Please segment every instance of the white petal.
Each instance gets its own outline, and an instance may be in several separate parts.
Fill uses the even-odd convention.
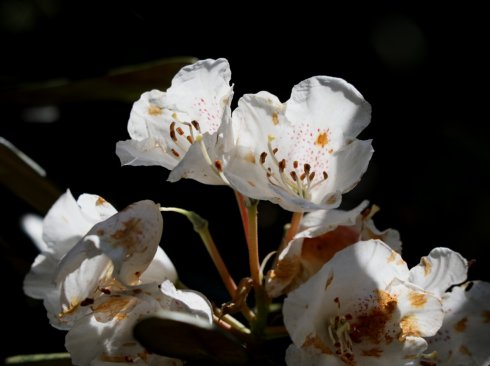
[[[172,86],[165,92],[154,90],[144,93],[138,101],[134,103],[128,124],[128,131],[132,140],[118,142],[116,152],[123,164],[140,165],[160,165],[170,170],[175,168],[186,155],[194,140],[199,134],[207,134],[215,136],[222,122],[230,118],[230,106],[232,95],[232,88],[229,84],[231,75],[228,63],[225,59],[213,60],[207,59],[185,67],[179,71],[172,81]],[[196,158],[189,158],[190,170],[197,168],[191,164]],[[181,174],[196,179],[192,174],[184,170]],[[211,154],[216,146],[207,146]],[[197,121],[200,129],[190,123]],[[201,182],[204,178],[197,176]]]
[[[55,278],[56,282],[60,289],[59,308],[55,315],[58,320],[60,327],[70,328],[76,320],[81,318],[89,310],[89,306],[94,299],[99,290],[111,284],[112,272],[113,266],[109,258],[100,251],[95,243],[99,239],[95,236],[87,236],[76,245],[63,259],[59,265]]]
[[[150,283],[154,282],[155,283],[160,284],[166,280],[168,280],[174,283],[177,280],[178,276],[175,268],[169,257],[167,255],[162,248],[158,247],[155,256],[150,264],[141,277],[142,284]]]
[[[26,276],[24,280],[24,292],[29,296],[36,299],[45,299],[46,293],[55,289],[54,280],[54,275],[57,264],[58,266],[58,262],[53,256],[41,254],[35,258],[30,271]]]
[[[345,366],[345,364],[338,358],[332,355],[327,354],[321,352],[321,350],[314,347],[305,347],[304,349],[296,347],[293,343],[286,349],[286,356],[285,361],[288,366]]]
[[[78,321],[73,328],[67,335],[65,345],[75,365],[95,365],[126,364],[145,365],[149,364],[168,365],[183,365],[180,361],[150,354],[132,337],[132,330],[135,323],[143,317],[154,313],[160,309],[159,304],[149,296],[143,295],[135,296],[119,295],[117,296],[104,296],[94,303],[92,307],[94,312],[87,315]]]
[[[467,261],[458,253],[446,248],[441,247],[439,248],[434,248],[428,255],[421,258],[420,264],[414,267],[410,271],[410,282],[419,286],[440,296],[452,285],[459,284],[466,280],[468,267]]]
[[[56,258],[61,259],[90,229],[92,225],[81,212],[80,208],[69,190],[66,191],[54,204],[50,209],[45,217],[43,225],[43,239],[49,248],[49,250]]]
[[[490,334],[490,283],[481,281],[474,281],[461,286],[454,287],[451,292],[444,295],[444,304],[445,316],[443,325],[435,337],[429,338],[429,351],[436,351],[438,364],[446,366],[487,366],[490,362],[490,349],[488,345]]]
[[[355,225],[358,217],[364,209],[368,206],[369,202],[368,201],[364,201],[353,209],[348,211],[336,209],[330,210],[320,210],[309,213],[305,215],[301,222],[300,232],[298,233],[297,237],[315,237],[333,230],[340,225],[345,226],[351,226]]]
[[[151,262],[155,255],[161,238],[163,227],[163,220],[158,205],[149,200],[134,203],[108,219],[94,226],[90,231],[88,235],[93,235],[98,237],[96,244],[100,250],[104,253],[111,259],[114,266],[114,276],[124,284],[134,285],[139,283],[139,279]]]
[[[96,195],[81,195],[77,203],[68,189],[55,203],[48,212],[43,223],[43,239],[46,243],[48,247],[48,252],[52,253],[57,259],[61,259],[90,229],[96,223],[117,212],[113,207],[102,198]]]
[[[287,116],[293,121],[302,121],[307,115],[313,126],[331,130],[331,141],[333,145],[332,147],[336,150],[344,144],[344,139],[350,139],[355,137],[369,124],[371,116],[371,107],[357,90],[352,85],[341,79],[324,76],[317,76],[305,80],[294,87],[292,92],[291,99],[287,102],[288,108]]]
[[[168,178],[168,181],[175,182],[183,178],[192,179],[196,180],[204,184],[219,185],[224,185],[225,183],[215,171],[214,168],[214,164],[220,155],[216,152],[221,148],[216,134],[211,135],[207,133],[204,134],[202,143],[204,144],[206,151],[211,160],[209,162],[204,158],[201,143],[195,142],[189,149],[183,158],[171,172]]]
[[[370,121],[370,106],[354,88],[343,80],[325,77],[316,77],[306,80],[293,88],[291,99],[283,105],[273,94],[263,92],[253,95],[245,95],[240,99],[232,117],[232,135],[237,146],[228,153],[225,166],[225,175],[232,186],[246,196],[258,199],[266,199],[292,211],[308,211],[334,208],[340,205],[341,194],[353,188],[366,169],[372,153],[371,141],[359,141],[354,138]]]
[[[164,309],[188,313],[212,323],[212,308],[209,302],[205,296],[196,291],[188,290],[177,290],[173,284],[169,281],[164,281],[161,286],[161,291],[164,296],[159,299]]]
[[[43,220],[40,216],[33,214],[25,214],[21,219],[21,225],[23,230],[30,238],[34,243],[40,252],[45,252],[49,250],[48,246],[46,244],[42,239],[43,227]]]
[[[403,279],[408,277],[408,268],[399,255],[383,243],[376,240],[370,240],[352,245],[339,252],[328,262],[322,268],[318,273],[313,276],[305,283],[295,290],[290,292],[284,303],[283,309],[284,321],[293,341],[297,345],[302,345],[311,333],[325,333],[327,328],[323,325],[333,316],[338,315],[338,310],[336,298],[340,299],[342,306],[349,307],[353,303],[357,303],[360,299],[372,297],[373,291],[386,288],[395,277]]]

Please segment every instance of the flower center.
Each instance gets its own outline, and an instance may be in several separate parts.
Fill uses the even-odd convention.
[[[300,164],[298,160],[294,160],[292,163],[284,158],[280,160],[277,157],[278,148],[272,146],[272,142],[276,139],[273,135],[268,135],[268,152],[264,151],[260,154],[260,164],[263,168],[270,183],[284,188],[295,195],[308,200],[311,198],[310,190],[327,180],[328,176],[326,171],[321,172],[321,178],[317,177],[317,172],[312,170],[311,165],[307,162]]]
[[[340,316],[338,315],[330,319],[328,327],[328,333],[330,338],[336,349],[336,354],[347,361],[352,361],[354,356],[352,349],[353,343],[350,334],[351,330],[351,326],[349,322],[353,317],[349,314],[345,316]]]
[[[177,159],[186,154],[190,146],[195,142],[199,144],[201,149],[202,154],[206,162],[210,167],[214,173],[218,175],[222,179],[225,184],[229,184],[223,173],[223,166],[221,161],[219,160],[212,161],[207,150],[207,148],[203,140],[203,135],[198,121],[194,120],[190,122],[179,122],[189,129],[189,134],[186,135],[183,129],[178,126],[176,127],[177,122],[173,121],[170,125],[170,129],[169,132],[171,139],[175,145],[170,151]]]

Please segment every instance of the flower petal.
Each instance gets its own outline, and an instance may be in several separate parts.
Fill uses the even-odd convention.
[[[340,204],[341,194],[353,188],[366,169],[373,151],[370,141],[359,141],[354,138],[370,121],[370,106],[351,85],[340,79],[325,77],[313,77],[302,82],[294,87],[289,101],[283,104],[272,94],[264,92],[242,96],[232,116],[231,133],[237,146],[226,153],[225,175],[232,186],[244,195],[257,199],[267,199],[290,211],[308,211],[333,208]]]
[[[163,308],[176,311],[188,313],[212,323],[212,309],[211,305],[205,296],[196,291],[188,290],[177,290],[173,284],[167,280],[161,284],[161,291],[164,296],[159,300]]]
[[[94,224],[116,213],[116,211],[109,203],[99,196],[85,194],[80,196],[79,201],[76,201],[68,189],[55,203],[48,212],[43,223],[43,239],[46,243],[49,253],[60,259],[87,233]]]
[[[89,235],[94,235],[98,237],[96,244],[101,251],[110,258],[114,266],[114,276],[124,284],[133,285],[138,284],[142,273],[147,269],[154,257],[158,247],[161,238],[163,227],[163,220],[157,204],[149,200],[144,200],[133,204],[106,220],[97,224],[90,230]]]
[[[428,256],[422,257],[420,263],[410,270],[410,282],[419,286],[440,296],[452,285],[459,284],[465,281],[467,277],[468,263],[460,254],[447,248],[439,247],[432,250]]]
[[[148,353],[133,337],[132,330],[138,320],[155,312],[161,307],[151,296],[141,294],[134,296],[125,295],[111,296],[104,296],[93,304],[93,312],[80,319],[68,333],[66,337],[65,345],[70,354],[75,365],[111,365],[117,363],[141,365],[183,365],[181,361]]]
[[[429,351],[436,351],[437,355],[435,361],[439,364],[447,366],[485,366],[490,364],[490,350],[488,346],[488,340],[490,336],[490,283],[481,281],[474,281],[453,288],[451,292],[445,294],[443,300],[445,316],[443,325],[435,337],[429,338]]]
[[[159,248],[158,246],[155,256],[152,261],[148,267],[143,273],[140,279],[142,284],[152,283],[152,282],[160,284],[166,280],[168,280],[174,283],[178,277],[175,267],[167,255],[160,246]]]
[[[140,165],[160,165],[171,170],[180,165],[179,171],[172,175],[172,180],[177,180],[185,176],[210,184],[224,184],[213,174],[208,174],[207,178],[193,172],[199,170],[199,165],[203,160],[201,148],[195,141],[200,136],[210,135],[205,144],[209,154],[213,155],[219,127],[223,122],[228,123],[231,114],[230,107],[233,91],[230,85],[231,73],[227,60],[223,59],[213,60],[209,59],[199,61],[180,70],[173,79],[171,87],[165,92],[154,90],[144,93],[138,101],[134,103],[128,124],[128,130],[131,140],[117,142],[116,152],[123,164]],[[192,156],[186,159],[189,150]]]

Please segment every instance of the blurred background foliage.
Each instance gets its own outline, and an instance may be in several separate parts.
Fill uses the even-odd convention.
[[[236,280],[247,274],[246,250],[232,191],[226,188],[203,186],[193,181],[166,183],[167,171],[158,167],[121,167],[114,150],[116,141],[127,138],[126,126],[132,102],[143,92],[152,88],[164,89],[179,66],[196,58],[226,57],[230,61],[236,101],[243,93],[267,90],[286,100],[293,85],[308,77],[321,74],[342,77],[354,85],[373,106],[372,123],[360,136],[372,140],[376,151],[366,175],[357,188],[345,196],[342,207],[351,208],[365,198],[382,207],[375,220],[379,228],[398,228],[404,244],[404,258],[412,266],[434,246],[447,246],[462,253],[467,259],[476,259],[469,277],[490,280],[484,252],[490,242],[489,209],[490,148],[488,144],[487,95],[483,90],[488,76],[486,50],[488,30],[482,11],[469,4],[431,8],[411,2],[392,2],[336,7],[326,2],[327,11],[308,1],[267,10],[263,3],[247,2],[223,5],[136,1],[73,2],[57,0],[0,0],[0,135],[36,161],[45,170],[51,185],[43,190],[35,176],[12,173],[12,161],[4,148],[0,149],[0,198],[3,210],[0,237],[0,271],[4,289],[1,304],[7,343],[0,346],[0,356],[28,353],[63,351],[63,333],[49,327],[42,304],[22,295],[22,280],[37,252],[18,224],[25,212],[42,212],[58,193],[70,188],[75,196],[85,192],[100,194],[120,209],[137,200],[149,198],[163,205],[192,209],[208,219],[216,241]],[[165,227],[162,245],[174,261],[184,283],[203,292],[218,303],[229,300],[204,249],[183,217],[164,215]],[[282,226],[290,215],[266,202],[260,206],[261,251],[264,256],[278,244]],[[18,191],[29,192],[30,202],[22,198]],[[31,203],[37,195],[39,204]]]

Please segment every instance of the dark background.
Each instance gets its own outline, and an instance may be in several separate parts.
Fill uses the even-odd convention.
[[[433,8],[392,2],[362,7],[350,4],[338,9],[326,2],[326,11],[305,1],[290,7],[284,4],[274,10],[266,10],[263,3],[240,3],[218,6],[131,1],[80,2],[76,5],[61,1],[1,0],[0,5],[0,81],[3,92],[21,84],[62,78],[76,81],[105,75],[113,68],[175,56],[194,56],[200,58],[227,57],[231,65],[236,101],[243,93],[268,90],[286,101],[293,85],[312,75],[340,76],[355,86],[373,106],[372,124],[360,135],[364,139],[373,139],[375,153],[367,173],[356,189],[345,196],[342,208],[351,208],[365,198],[382,207],[375,218],[378,228],[397,228],[401,233],[405,258],[411,267],[434,246],[447,246],[476,261],[470,272],[470,279],[490,279],[485,253],[490,241],[488,208],[489,204],[490,148],[488,144],[488,92],[484,92],[488,61],[483,53],[488,46],[488,34],[481,10],[470,5]],[[23,105],[1,102],[0,134],[45,167],[50,180],[63,191],[70,187],[75,197],[84,192],[100,194],[120,209],[137,200],[149,198],[166,206],[177,206],[194,210],[209,220],[211,229],[226,261],[237,280],[247,274],[247,255],[232,192],[228,188],[203,186],[193,181],[166,183],[167,170],[157,167],[121,167],[114,150],[116,141],[128,138],[126,128],[131,102],[86,100],[82,95],[79,100],[57,104],[59,118],[53,123],[27,122],[25,105],[36,100],[24,101]],[[1,310],[7,342],[0,345],[0,355],[63,351],[63,334],[49,327],[41,302],[24,297],[21,282],[37,252],[18,227],[20,215],[35,209],[0,185],[0,200],[3,211],[0,235],[0,269],[3,290]],[[185,284],[204,292],[219,304],[228,299],[205,251],[184,218],[166,213],[162,245],[174,261]],[[281,228],[290,215],[265,202],[260,208],[262,257],[273,249],[279,241]]]

